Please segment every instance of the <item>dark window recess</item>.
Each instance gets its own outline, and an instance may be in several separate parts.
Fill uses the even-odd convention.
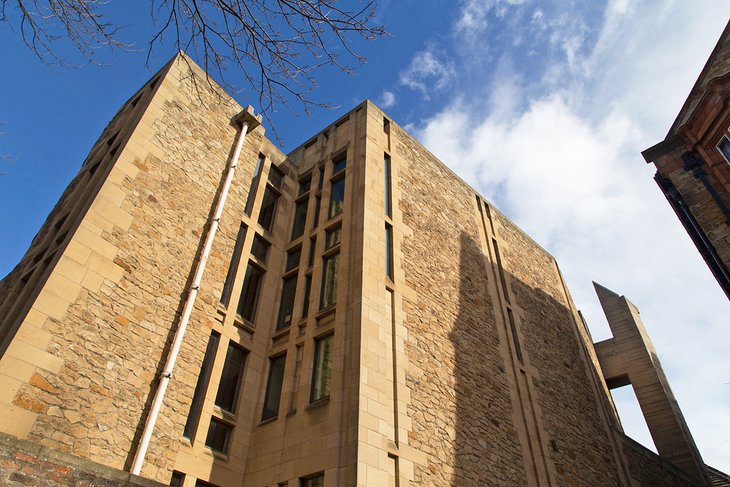
[[[297,276],[295,275],[284,279],[283,283],[281,300],[276,329],[278,330],[290,326],[292,321],[294,301],[296,292]]]
[[[336,227],[338,228],[331,229],[326,232],[325,243],[325,249],[329,249],[341,243],[341,227]]]
[[[386,249],[385,247],[386,255],[386,276],[392,281],[394,278],[393,246],[393,229],[391,225],[386,223],[385,226],[385,241]]]
[[[314,263],[315,252],[316,248],[316,237],[310,239],[309,253],[308,258],[308,267],[312,267]]]
[[[232,426],[212,416],[210,423],[205,445],[215,451],[225,454],[227,453],[233,428]]]
[[[197,481],[196,479],[195,487],[220,487],[215,484],[214,484],[198,479]]]
[[[242,224],[239,229],[226,277],[221,296],[220,301],[224,306],[228,306],[230,299],[233,284],[240,259],[241,258],[242,248],[245,239],[246,231],[246,226]]]
[[[270,359],[270,366],[266,392],[262,416],[262,421],[277,417],[279,409],[286,357],[287,356],[283,355],[278,357]]]
[[[228,348],[215,401],[215,404],[223,410],[235,414],[236,412],[247,353],[244,349],[229,341]]]
[[[385,153],[384,160],[384,208],[386,216],[392,217],[392,196],[391,163],[391,159],[389,155]]]
[[[320,309],[328,308],[336,303],[337,285],[338,258],[340,254],[334,254],[323,259],[323,273],[320,303]]]
[[[318,226],[320,214],[321,201],[321,197],[317,196],[315,200],[315,212],[314,217],[312,223],[312,228],[316,228]]]
[[[312,279],[310,275],[306,275],[305,278],[305,283],[304,296],[302,308],[302,315],[301,313],[302,318],[306,318],[308,314],[309,308],[309,302],[311,290],[311,283]]]
[[[315,341],[315,350],[311,394],[311,402],[315,402],[324,399],[329,398],[332,373],[333,345],[333,335],[331,334]]]
[[[259,154],[252,178],[246,203],[244,211],[246,215],[251,215],[251,214],[257,191],[256,190],[258,186],[259,176],[265,160],[265,156],[263,154]]]
[[[502,263],[498,245],[496,239],[492,239],[498,270],[501,284],[506,302],[510,304],[510,298],[504,269]]]
[[[173,471],[172,474],[169,484],[170,487],[182,487],[183,483],[184,483],[185,475],[182,473],[177,471]]]
[[[322,166],[319,170],[318,185],[317,190],[320,191],[322,190],[324,181],[324,176],[325,170]]]
[[[286,262],[285,272],[295,268],[299,266],[301,255],[301,247],[298,247],[289,251],[288,250]]]
[[[237,312],[242,318],[250,323],[253,323],[258,297],[259,291],[263,277],[264,272],[249,262],[247,266],[244,282],[239,302],[238,301]]]
[[[205,395],[208,385],[215,355],[220,337],[219,333],[212,331],[206,349],[200,373],[194,390],[194,394],[187,420],[184,427],[183,436],[192,440],[198,425]]]
[[[265,230],[270,232],[273,226],[276,208],[279,195],[275,190],[268,186],[267,186],[264,193],[262,204],[258,219],[258,222]]]
[[[510,329],[515,348],[515,351],[518,359],[522,364],[523,360],[523,356],[521,346],[518,335],[516,325],[512,311],[509,307],[507,310]]]
[[[284,174],[278,167],[272,164],[269,171],[268,180],[275,188],[280,190],[283,182]]]
[[[299,181],[299,189],[298,196],[302,196],[303,195],[309,191],[311,187],[311,174]]]
[[[343,211],[344,203],[345,182],[345,178],[343,177],[331,183],[330,200],[328,218],[331,218],[339,214]]]
[[[324,474],[306,478],[300,479],[300,483],[301,487],[324,487]]]
[[[384,117],[383,120],[383,125],[384,131],[385,133],[389,133],[390,129],[390,120]]]
[[[306,199],[302,201],[299,201],[296,205],[291,237],[292,240],[298,238],[303,234],[305,227],[308,201]]]
[[[267,258],[269,249],[270,247],[270,243],[258,235],[254,235],[253,244],[252,243],[251,253],[256,259],[262,263],[265,263]]]
[[[347,164],[347,161],[345,157],[343,157],[334,161],[333,162],[333,174],[335,174],[345,169]]]

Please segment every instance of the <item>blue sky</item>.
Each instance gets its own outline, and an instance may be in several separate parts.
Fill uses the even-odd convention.
[[[377,14],[391,36],[354,46],[369,59],[352,77],[330,69],[321,72],[315,98],[340,107],[334,110],[315,110],[311,117],[282,107],[271,115],[287,151],[367,97],[373,100],[433,152],[556,256],[578,307],[583,310],[596,340],[610,336],[590,281],[594,280],[633,300],[639,310],[706,463],[730,472],[730,358],[725,349],[730,340],[729,305],[652,179],[653,171],[643,161],[639,152],[663,139],[728,19],[730,5],[724,0],[567,1],[493,0],[383,0]],[[6,25],[0,26],[0,47],[6,75],[0,78],[0,153],[12,156],[12,162],[0,162],[0,263],[0,276],[13,268],[108,121],[127,98],[175,53],[170,43],[157,50],[146,69],[146,45],[151,27],[144,2],[114,2],[110,3],[110,15],[130,26],[121,37],[137,43],[134,50],[104,54],[109,66],[53,67],[41,64]],[[615,395],[626,431],[645,445],[652,445],[628,390]],[[251,103],[245,91],[235,97],[244,105]]]

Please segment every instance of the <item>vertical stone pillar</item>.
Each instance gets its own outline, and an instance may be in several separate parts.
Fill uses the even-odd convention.
[[[709,485],[706,468],[684,419],[678,404],[674,397],[657,355],[640,318],[638,309],[628,300],[594,282],[596,291],[614,337],[595,344],[596,351],[607,384],[611,389],[632,384],[641,409],[659,455],[702,482]]]

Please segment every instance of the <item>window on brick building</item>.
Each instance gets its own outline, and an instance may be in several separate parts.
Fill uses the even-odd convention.
[[[384,207],[385,215],[392,218],[392,193],[391,170],[391,159],[389,155],[385,153],[384,158]]]
[[[293,240],[299,237],[304,233],[307,211],[308,200],[306,198],[296,203],[294,219],[292,230],[291,239]]]
[[[283,281],[281,301],[279,311],[276,328],[276,330],[282,329],[291,325],[293,314],[293,310],[296,291],[297,275],[295,275],[288,277]]]
[[[340,177],[340,178],[331,182],[330,199],[328,219],[340,214],[343,210],[344,206],[345,180],[345,177]]]
[[[258,223],[267,231],[271,231],[273,227],[275,212],[279,195],[277,191],[268,185],[265,190],[261,208],[258,219]]]
[[[323,258],[323,272],[320,303],[320,309],[325,309],[335,304],[337,291],[337,282],[338,260],[339,254],[334,254]]]
[[[220,301],[225,307],[229,304],[233,283],[241,256],[243,243],[244,243],[246,232],[246,225],[241,224],[236,240],[233,251],[229,267],[227,273],[222,292]]]
[[[324,474],[320,474],[304,478],[300,478],[300,487],[324,487]]]
[[[285,272],[295,268],[299,266],[300,261],[301,257],[301,246],[299,246],[293,249],[292,249],[287,252],[287,257],[285,267]]]
[[[385,254],[386,262],[386,276],[392,281],[394,278],[394,267],[393,244],[393,229],[390,224],[386,223],[385,226],[385,246],[386,256]]]
[[[237,314],[250,323],[253,323],[259,292],[263,278],[264,272],[250,261],[247,266],[244,282],[237,308]]]
[[[205,445],[215,451],[225,454],[227,454],[233,429],[233,427],[220,419],[213,417],[210,423]]]
[[[726,161],[726,162],[730,164],[730,139],[727,134],[723,136],[717,146],[718,151],[720,152]]]
[[[330,229],[326,231],[325,240],[325,250],[329,249],[341,243],[341,226],[338,227]]]
[[[229,342],[228,348],[223,368],[215,401],[215,405],[228,412],[235,414],[237,407],[246,358],[247,352],[233,342]]]
[[[262,421],[278,417],[284,373],[286,359],[286,355],[270,358],[269,373],[262,415]]]
[[[321,400],[329,398],[332,373],[333,345],[333,335],[331,334],[315,341],[315,349],[313,370],[311,392],[311,402],[315,402]]]
[[[265,263],[268,255],[268,251],[271,244],[268,242],[259,235],[255,235],[253,241],[251,250],[251,254],[261,263]]]
[[[213,363],[220,337],[218,332],[212,331],[206,349],[197,382],[194,391],[193,398],[187,420],[184,427],[183,436],[192,440],[198,425],[203,404],[204,397],[207,389],[211,374]]]
[[[247,215],[251,215],[251,213],[256,194],[256,190],[258,186],[259,176],[265,160],[265,156],[263,154],[259,154],[252,178],[246,203],[244,211]]]

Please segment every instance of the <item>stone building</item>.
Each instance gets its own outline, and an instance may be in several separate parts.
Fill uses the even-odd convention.
[[[108,125],[19,264],[0,284],[0,481],[10,485],[91,485],[278,486],[678,486],[709,485],[710,479],[633,305],[623,297],[596,285],[615,337],[595,345],[565,286],[555,259],[367,100],[286,156],[265,137],[262,125],[180,54],[131,97]],[[631,383],[634,387],[660,455],[625,437],[608,389]],[[174,355],[183,324],[187,325],[173,369],[165,362]],[[164,393],[158,416],[153,404]]]
[[[647,163],[654,163],[657,169],[655,180],[693,241],[726,295],[730,298],[730,26],[729,22],[669,131],[665,139],[642,153]]]

